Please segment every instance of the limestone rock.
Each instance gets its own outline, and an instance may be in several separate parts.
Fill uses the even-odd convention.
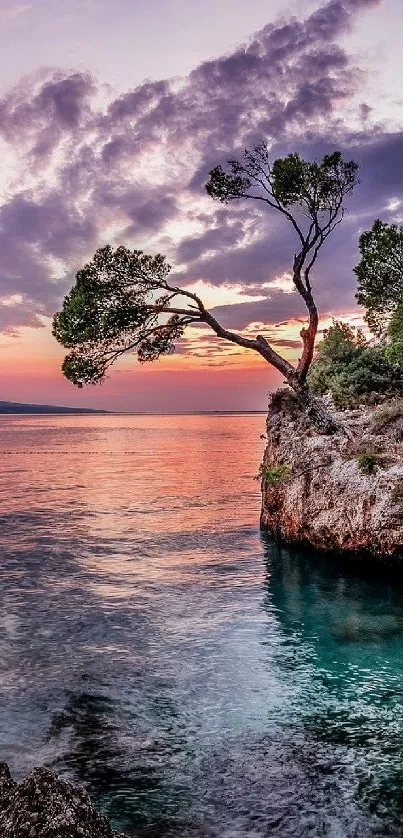
[[[389,410],[383,405],[384,414],[380,418],[379,409],[361,409],[337,414],[336,418],[344,424],[349,433],[325,436],[316,432],[305,415],[299,409],[293,393],[287,390],[280,390],[272,396],[268,411],[267,428],[268,442],[263,462],[261,525],[286,543],[307,543],[319,549],[354,552],[364,552],[390,560],[403,560],[403,407]],[[284,480],[272,481],[271,469],[280,464],[288,465]],[[363,458],[373,458],[368,472]]]
[[[0,838],[126,838],[113,832],[108,821],[95,810],[86,791],[80,787],[63,780],[54,773],[42,768],[37,768],[21,783],[17,785],[12,779],[7,765],[3,762],[0,766]]]

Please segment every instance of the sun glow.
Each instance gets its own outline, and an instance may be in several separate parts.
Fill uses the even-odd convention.
[[[207,308],[213,308],[218,306],[242,304],[248,302],[257,302],[265,299],[265,295],[252,295],[247,293],[246,286],[225,284],[217,286],[202,280],[199,280],[189,285],[184,286],[185,290],[192,292],[199,296]]]
[[[18,305],[20,305],[23,301],[23,294],[12,294],[12,295],[0,297],[0,306],[8,307],[12,307]]]
[[[287,294],[294,293],[295,291],[295,287],[292,279],[292,275],[288,272],[284,272],[284,273],[276,277],[273,281],[262,283],[261,287],[269,291],[278,290],[282,291]]]

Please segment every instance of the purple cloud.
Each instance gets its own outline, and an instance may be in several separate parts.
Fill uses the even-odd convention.
[[[342,117],[342,106],[356,94],[360,72],[337,40],[350,29],[355,13],[378,4],[379,0],[331,0],[304,20],[294,19],[280,25],[271,24],[229,55],[200,64],[185,80],[148,82],[118,97],[101,109],[95,80],[85,73],[41,75],[12,91],[0,101],[0,134],[18,156],[20,181],[0,210],[0,246],[5,254],[0,270],[0,298],[18,294],[23,301],[5,306],[0,328],[37,322],[37,314],[50,314],[58,307],[75,270],[105,239],[167,253],[171,262],[180,267],[176,281],[185,282],[201,279],[214,284],[240,283],[256,292],[289,269],[294,246],[293,234],[279,218],[249,205],[225,208],[209,202],[203,191],[209,168],[265,136],[272,144],[275,155],[297,150],[311,158],[338,147],[363,164],[363,182],[351,206],[351,214],[337,232],[317,268],[319,305],[325,311],[345,309],[354,304],[354,278],[351,270],[356,258],[359,227],[381,213],[389,198],[403,194],[403,135],[370,130],[367,125],[372,110],[368,104],[361,104],[362,132],[354,136]],[[226,324],[242,328],[257,320],[269,323],[304,315],[298,298],[274,288],[264,302],[219,307],[216,311]],[[56,283],[52,259],[64,263],[66,276]]]
[[[95,90],[95,85],[89,74],[76,73],[66,77],[56,72],[51,79],[33,78],[28,86],[23,82],[0,100],[0,134],[11,143],[32,139],[39,148],[44,136],[48,138],[49,149],[59,141],[62,134],[74,132],[88,120],[90,99]]]

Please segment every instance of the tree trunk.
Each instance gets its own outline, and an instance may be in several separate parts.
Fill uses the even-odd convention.
[[[315,428],[322,434],[331,435],[337,433],[345,433],[345,429],[343,425],[335,420],[335,419],[326,409],[322,402],[318,399],[314,397],[306,383],[302,383],[296,378],[288,382],[297,396],[302,409],[306,412]]]

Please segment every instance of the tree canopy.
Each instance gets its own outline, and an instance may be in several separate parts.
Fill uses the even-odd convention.
[[[132,251],[122,246],[115,249],[108,245],[97,250],[92,261],[77,272],[75,285],[64,300],[62,309],[54,316],[53,333],[62,345],[71,350],[64,360],[62,368],[64,375],[79,387],[100,382],[104,379],[107,370],[121,355],[135,350],[140,361],[152,360],[173,350],[175,340],[182,335],[184,327],[194,319],[191,311],[179,311],[171,304],[177,295],[172,287],[168,291],[167,280],[170,269],[163,255],[149,256],[140,251]]]
[[[261,202],[284,216],[292,226],[296,234],[298,249],[292,262],[292,277],[295,288],[302,298],[308,310],[309,326],[301,331],[303,350],[296,371],[298,382],[304,383],[313,357],[318,321],[318,313],[312,290],[310,275],[321,248],[329,236],[343,219],[345,210],[344,203],[346,197],[350,195],[358,182],[358,164],[353,161],[345,161],[339,151],[325,155],[321,161],[307,161],[294,152],[271,163],[268,147],[264,142],[250,150],[246,149],[242,160],[229,160],[226,167],[218,166],[212,170],[206,188],[209,195],[224,203],[234,200],[245,199]]]
[[[61,311],[54,316],[53,332],[57,340],[70,351],[63,363],[63,373],[77,386],[102,381],[108,369],[118,357],[127,352],[136,352],[140,361],[154,360],[162,355],[173,351],[176,342],[190,323],[208,325],[218,336],[242,347],[256,351],[279,371],[294,390],[308,400],[306,377],[312,360],[318,323],[318,312],[312,291],[311,272],[322,246],[343,217],[345,198],[350,195],[358,179],[358,165],[353,161],[344,161],[340,152],[324,156],[321,162],[309,162],[294,153],[270,162],[267,146],[263,143],[245,152],[241,160],[230,160],[226,167],[219,166],[211,171],[206,189],[211,197],[222,202],[245,199],[257,201],[282,215],[292,226],[296,237],[297,251],[291,259],[292,276],[295,288],[302,298],[308,310],[309,325],[301,331],[302,355],[296,367],[276,352],[262,335],[248,338],[224,328],[196,294],[168,282],[170,268],[163,255],[150,256],[138,250],[107,246],[98,250],[91,261],[76,273],[76,283],[65,299]]]
[[[309,231],[308,247],[323,237],[328,235],[342,208],[344,197],[352,192],[358,181],[358,164],[353,161],[344,161],[340,151],[325,155],[321,161],[308,162],[297,153],[291,153],[283,158],[277,158],[271,165],[268,147],[264,142],[251,149],[246,149],[242,160],[230,159],[225,167],[219,165],[212,170],[206,188],[209,195],[223,202],[243,198],[264,201],[273,208],[285,214],[288,208],[298,206],[305,210],[308,221]],[[296,230],[303,243],[307,238],[294,221]]]
[[[361,260],[354,270],[358,280],[357,301],[366,308],[365,318],[372,331],[378,336],[385,336],[390,322],[397,308],[403,302],[403,227],[395,224],[390,225],[380,220],[376,220],[371,229],[361,234],[359,241]]]

